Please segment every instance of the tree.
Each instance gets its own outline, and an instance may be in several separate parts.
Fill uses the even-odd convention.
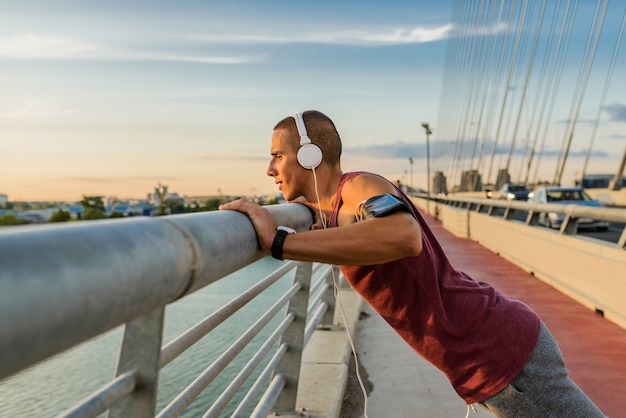
[[[110,214],[109,218],[122,218],[124,217],[124,213],[118,211],[114,211]]]
[[[159,216],[174,214],[186,213],[188,212],[187,208],[182,200],[175,199],[171,200],[168,199],[160,203],[158,207],[156,215]]]
[[[70,212],[59,209],[52,214],[49,220],[49,222],[66,222],[70,220],[71,218]]]
[[[95,220],[102,219],[105,217],[104,212],[97,210],[93,208],[87,208],[89,209],[85,209],[83,216],[84,221],[85,220]]]
[[[209,211],[217,210],[219,206],[221,203],[222,199],[218,198],[212,198],[206,200],[204,206],[204,210]]]
[[[84,209],[84,214],[83,218],[86,220],[91,220],[100,219],[104,218],[105,211],[105,207],[101,196],[83,196],[83,199],[79,202]]]
[[[189,205],[188,210],[191,212],[198,212],[202,211],[202,207],[196,202],[193,202]]]
[[[187,208],[183,200],[166,200],[166,205],[170,210],[170,214],[186,213],[188,212]]]
[[[20,218],[13,214],[12,215],[11,213],[0,216],[0,226],[4,226],[15,225],[25,224],[30,223],[25,219]]]

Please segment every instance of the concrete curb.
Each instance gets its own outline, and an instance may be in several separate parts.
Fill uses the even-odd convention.
[[[304,416],[315,418],[338,418],[340,413],[348,376],[348,367],[352,352],[345,326],[350,330],[350,336],[354,342],[363,300],[351,289],[341,288],[338,295],[337,308],[341,305],[345,314],[345,323],[340,309],[336,309],[334,323],[339,326],[317,329],[313,334],[303,353],[296,405],[298,411],[302,411]]]

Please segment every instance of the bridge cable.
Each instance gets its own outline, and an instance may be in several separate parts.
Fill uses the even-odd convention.
[[[604,4],[599,21],[594,20],[595,31],[594,36],[593,45],[587,57],[587,61],[584,71],[584,77],[582,81],[581,88],[574,118],[571,120],[569,136],[567,138],[566,148],[563,155],[562,164],[558,173],[555,183],[560,185],[574,134],[574,132],[578,119],[582,103],[585,93],[594,60],[595,54],[602,29],[607,6],[608,6],[608,0],[604,0]],[[599,5],[601,0],[598,0],[598,7]]]
[[[477,63],[476,71],[477,75],[475,91],[470,93],[473,99],[473,101],[469,122],[466,127],[468,133],[465,135],[472,144],[472,148],[468,164],[468,171],[470,174],[468,180],[472,183],[467,185],[466,190],[474,190],[477,188],[478,176],[478,172],[475,168],[474,162],[476,158],[479,138],[478,133],[480,130],[482,114],[484,113],[485,102],[487,95],[484,87],[486,76],[486,72],[485,68],[487,61],[487,56],[491,39],[488,33],[484,33],[492,24],[494,19],[495,7],[489,7],[490,13],[483,12],[484,23],[479,21],[479,25],[486,29],[481,29],[477,34],[480,38],[477,54],[481,57]],[[476,125],[476,133],[472,133],[473,125]]]
[[[545,147],[545,143],[547,136],[549,125],[554,108],[558,90],[560,85],[565,60],[568,51],[574,22],[578,6],[578,0],[574,0],[573,6],[570,0],[569,0],[564,15],[561,30],[559,33],[559,39],[557,43],[557,50],[555,54],[548,85],[552,89],[547,91],[552,94],[546,94],[545,99],[550,101],[548,108],[548,117],[545,123],[541,140],[532,183],[537,185],[538,179],[538,172]],[[541,124],[539,124],[537,130],[538,135]],[[543,109],[540,116],[543,118]],[[563,34],[565,34],[565,38],[563,40]],[[564,29],[567,24],[567,30]],[[556,81],[552,82],[555,77]],[[544,108],[546,103],[544,101]]]
[[[502,100],[498,122],[494,139],[494,144],[487,177],[488,181],[490,181],[494,158],[496,153],[502,126],[502,123],[510,89],[510,84],[517,55],[517,51],[519,46],[519,42],[521,35],[521,25],[519,25],[517,31],[514,43],[514,48],[511,57],[508,74]],[[515,9],[515,1],[513,1],[510,17],[509,26],[511,25]],[[502,59],[504,59],[504,53],[507,50],[503,49]],[[524,0],[524,10],[528,0]]]
[[[518,131],[528,89],[531,74],[534,64],[534,60],[536,55],[537,47],[543,23],[543,18],[547,0],[543,0],[539,14],[539,18],[535,35],[529,56],[529,60],[525,78],[523,90],[518,113],[512,137],[512,142],[507,163],[506,170],[508,173],[512,154],[517,138]],[[520,172],[517,177],[517,181],[520,182],[521,174]],[[520,163],[520,170],[522,166]],[[526,149],[527,145],[523,148]],[[526,139],[527,144],[528,139]]]
[[[522,180],[523,174],[520,170],[520,181],[524,184],[528,184],[530,170],[537,143],[537,134],[530,145],[531,137],[532,124],[535,123],[537,111],[540,104],[541,92],[549,93],[549,89],[544,89],[544,83],[548,66],[549,58],[552,53],[552,47],[554,39],[554,35],[557,25],[561,1],[562,0],[558,0],[555,6],[550,27],[547,43],[544,53],[542,64],[537,87],[534,105],[532,107],[532,114],[527,129],[527,143],[526,147],[528,151],[528,156],[525,152],[524,159],[526,163],[526,174],[524,180]],[[540,121],[536,123],[538,133],[541,122],[545,106],[542,107],[542,112],[540,112]],[[545,105],[545,98],[543,104]]]
[[[606,100],[606,98],[613,73],[615,64],[618,54],[626,21],[626,11],[625,11],[613,53],[608,73],[606,78],[594,126],[587,153],[584,162],[581,175],[580,177],[581,185],[585,175],[589,159],[592,152],[593,146],[596,136],[597,130],[601,116]]]
[[[459,108],[459,113],[456,119],[456,127],[454,136],[456,140],[455,150],[453,158],[450,162],[450,172],[453,179],[456,177],[456,171],[460,165],[463,149],[463,138],[461,137],[462,123],[461,115],[462,109]],[[473,32],[469,22],[470,17],[474,15],[471,11],[465,14],[467,19],[462,25],[465,31],[464,42],[469,43],[473,40],[473,36],[471,36]],[[461,60],[457,60],[458,64],[457,67],[462,75],[466,75],[467,73],[466,69],[471,67],[473,56],[469,54],[469,63],[464,64]],[[464,81],[463,77],[457,77],[459,87],[456,93],[466,91],[468,90],[461,87],[467,84]],[[469,49],[469,45],[460,50],[460,56],[468,56],[465,52]],[[461,100],[457,99],[455,103],[461,103]],[[472,2],[468,2],[471,8]]]
[[[491,48],[489,40],[485,46],[491,51],[489,61],[490,65],[487,71],[486,78],[487,82],[484,89],[483,99],[477,125],[476,134],[476,139],[480,141],[480,147],[478,160],[476,166],[476,172],[480,173],[481,171],[488,131],[492,122],[491,116],[493,112],[484,109],[487,107],[491,108],[493,102],[497,91],[494,87],[498,85],[500,72],[495,58],[497,50],[500,46],[501,37],[499,35],[498,29],[492,37],[494,42]],[[504,1],[501,1],[498,10],[498,15],[495,26],[497,30],[504,11]],[[473,186],[474,191],[478,188],[479,175],[475,175],[475,182]],[[484,124],[483,117],[486,110],[487,116]],[[495,72],[496,82],[490,82],[494,76]],[[486,182],[481,178],[481,186]],[[494,2],[494,9],[492,13],[495,11],[496,6]],[[481,136],[481,127],[483,131]]]

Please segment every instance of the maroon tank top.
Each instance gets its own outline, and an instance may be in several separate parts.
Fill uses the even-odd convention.
[[[517,300],[500,293],[487,283],[475,281],[466,274],[453,268],[435,237],[409,198],[396,187],[398,195],[410,206],[422,232],[422,252],[418,255],[379,265],[363,266],[341,266],[341,270],[350,284],[414,350],[446,374],[456,391],[468,404],[482,401],[501,391],[522,371],[536,344],[540,329],[540,319],[528,306]],[[343,203],[341,196],[343,185],[351,179],[366,172],[345,173],[340,182],[329,226],[337,227],[338,212]]]

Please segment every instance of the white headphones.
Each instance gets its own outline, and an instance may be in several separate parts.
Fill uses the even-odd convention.
[[[311,140],[308,136],[302,113],[299,113],[293,116],[295,120],[299,135],[300,135],[300,143],[301,147],[298,151],[297,156],[298,161],[301,166],[307,169],[313,169],[317,167],[321,164],[323,157],[321,149],[317,145],[313,144]]]

